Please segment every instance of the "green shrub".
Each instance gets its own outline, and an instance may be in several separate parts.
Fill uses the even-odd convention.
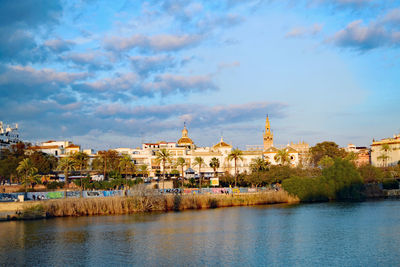
[[[297,177],[286,179],[282,182],[282,186],[287,192],[300,198],[301,201],[306,202],[318,201],[339,200],[362,200],[363,196],[362,192],[364,187],[363,185],[363,181],[359,173],[354,166],[349,161],[338,158],[334,160],[333,165],[324,169],[321,177],[310,178],[304,177]]]
[[[328,201],[334,198],[334,193],[332,187],[327,182],[324,177],[315,177],[311,178],[303,177],[294,177],[296,178],[285,179],[282,183],[282,187],[290,194],[299,197],[300,200],[304,202],[324,201]]]

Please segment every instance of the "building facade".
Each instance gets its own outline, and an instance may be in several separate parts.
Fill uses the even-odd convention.
[[[358,147],[353,144],[348,144],[348,145],[345,149],[346,152],[353,153],[356,155],[356,160],[355,158],[354,162],[357,167],[370,164],[370,152],[369,148],[365,147]]]
[[[2,121],[0,121],[0,150],[9,148],[11,145],[16,144],[19,142],[21,142],[18,130],[18,124],[15,124],[15,127],[11,127],[9,124],[5,129]]]
[[[392,166],[396,165],[400,163],[400,134],[392,136],[394,138],[385,138],[378,141],[373,140],[371,147],[371,164],[374,166],[383,167]]]

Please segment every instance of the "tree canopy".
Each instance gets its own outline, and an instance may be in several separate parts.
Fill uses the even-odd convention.
[[[334,142],[328,141],[326,141],[321,143],[317,143],[315,146],[310,148],[311,160],[315,167],[316,166],[317,166],[320,160],[325,156],[327,156],[333,159],[338,158],[344,158],[347,154],[344,149],[339,148],[339,146]]]

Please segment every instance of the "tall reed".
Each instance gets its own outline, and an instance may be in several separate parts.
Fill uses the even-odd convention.
[[[40,203],[40,210],[44,212],[49,217],[76,216],[103,215],[122,214],[126,214],[138,212],[159,211],[184,210],[189,209],[202,209],[223,207],[257,205],[266,204],[298,202],[298,199],[291,196],[284,191],[271,191],[262,193],[246,194],[224,195],[150,195],[145,194],[126,197],[83,198],[50,200]],[[22,211],[26,213],[33,208],[27,208]]]

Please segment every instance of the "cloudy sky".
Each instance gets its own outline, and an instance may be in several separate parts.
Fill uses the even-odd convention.
[[[373,138],[384,138],[400,132],[400,0],[394,0],[249,0],[193,1],[189,0],[111,1],[3,0],[0,4],[0,119],[6,123],[19,123],[23,139],[35,142],[51,139],[68,139],[80,144],[85,148],[91,147],[97,149],[138,146],[143,141],[177,141],[184,121],[188,124],[189,134],[197,145],[209,146],[215,144],[222,133],[227,142],[242,148],[247,144],[253,145],[262,144],[262,133],[266,114],[269,114],[276,143],[281,144],[303,140],[311,144],[330,139],[340,144],[369,145]]]

